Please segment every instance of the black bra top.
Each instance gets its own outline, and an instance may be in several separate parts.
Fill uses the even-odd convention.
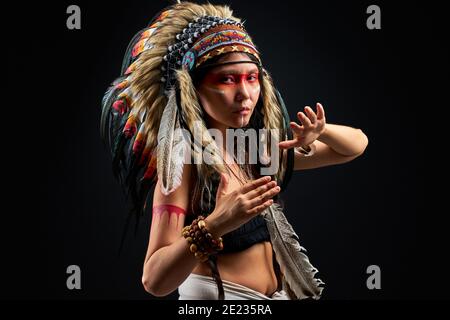
[[[264,219],[261,215],[258,215],[236,229],[222,236],[223,240],[224,248],[220,253],[225,253],[238,252],[246,249],[250,247],[254,244],[265,241],[270,241],[270,235],[268,231],[266,223]],[[195,218],[191,215],[187,216],[185,221],[185,225],[189,225]]]
[[[265,220],[261,215],[257,215],[246,223],[242,225],[238,228],[222,236],[224,248],[220,253],[225,253],[238,252],[246,249],[257,243],[265,241],[270,241],[270,235]],[[205,206],[200,214],[206,217],[208,212],[212,212],[215,206],[215,196],[211,199],[203,199],[203,203],[209,203],[209,206]],[[218,174],[214,174],[212,178],[213,182],[212,187],[212,194],[215,195],[218,187],[220,178]],[[197,215],[187,215],[185,221],[185,225],[190,225]]]
[[[270,236],[264,219],[260,214],[238,228],[227,234],[222,237],[223,239],[224,249],[219,253],[228,253],[241,251],[246,249],[250,247],[254,244],[265,241],[270,241]]]

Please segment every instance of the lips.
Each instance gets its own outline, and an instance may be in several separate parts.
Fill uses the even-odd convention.
[[[244,115],[248,114],[251,110],[251,108],[247,107],[242,107],[232,113],[234,113]]]

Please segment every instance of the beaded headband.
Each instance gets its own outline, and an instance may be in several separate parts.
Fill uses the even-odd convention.
[[[168,53],[162,58],[166,62],[162,67],[162,71],[166,73],[160,80],[165,83],[165,90],[169,89],[176,83],[175,74],[175,70],[181,67],[183,67],[190,71],[201,66],[206,61],[216,56],[231,52],[243,52],[251,54],[261,63],[259,53],[248,34],[244,29],[243,24],[231,19],[225,19],[213,16],[203,16],[194,20],[194,23],[189,23],[187,28],[184,28],[182,33],[176,35],[176,42],[168,47]]]

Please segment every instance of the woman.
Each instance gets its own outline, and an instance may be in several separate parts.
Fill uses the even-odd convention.
[[[315,111],[309,106],[297,114],[299,122],[289,122],[281,97],[274,87],[267,71],[263,68],[258,51],[238,19],[234,17],[228,7],[195,4],[183,2],[166,9],[155,18],[149,29],[143,31],[132,43],[134,58],[125,63],[132,76],[123,71],[123,76],[108,93],[104,102],[104,111],[111,104],[110,123],[122,123],[123,128],[115,139],[113,154],[119,178],[125,183],[135,204],[145,206],[146,191],[151,184],[144,181],[156,181],[153,197],[152,222],[147,253],[144,264],[142,281],[146,291],[156,296],[166,296],[178,288],[181,299],[251,299],[287,299],[320,296],[322,281],[313,278],[316,271],[300,251],[293,255],[302,269],[297,271],[303,275],[299,278],[276,248],[274,225],[268,217],[268,212],[274,214],[279,193],[285,186],[289,170],[300,170],[347,162],[363,153],[368,140],[361,130],[343,126],[326,124],[324,108],[318,103]],[[253,153],[248,145],[228,149],[227,130],[240,128],[247,130],[279,129],[281,133],[271,136],[270,141],[279,141],[279,150],[261,148],[270,159],[270,165],[278,163],[276,173],[269,175],[261,174],[268,165],[260,159],[255,163],[250,161]],[[149,81],[157,66],[162,72],[160,87],[166,90],[161,98]],[[193,156],[204,153],[211,146],[213,162],[189,163]],[[197,124],[203,129],[200,141],[190,141]],[[162,42],[169,45],[162,60],[157,59]],[[244,161],[237,161],[237,151],[244,151]],[[212,132],[221,137],[222,143],[212,139]],[[129,158],[123,150],[133,150]],[[186,150],[193,152],[186,157]],[[283,216],[280,209],[276,214]]]

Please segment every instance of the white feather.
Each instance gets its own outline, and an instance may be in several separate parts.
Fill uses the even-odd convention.
[[[274,204],[268,208],[262,214],[266,221],[275,255],[283,276],[283,284],[295,294],[294,298],[301,299],[308,298],[319,299],[322,293],[324,283],[320,279],[316,279],[315,274],[319,271],[311,265],[308,258],[305,253],[307,251],[300,245],[298,236],[293,229],[291,225],[287,220],[279,205]]]
[[[158,176],[161,186],[161,190],[164,195],[168,195],[180,186],[181,184],[186,151],[186,142],[179,124],[175,89],[170,90],[167,104],[163,112],[158,133],[157,162],[157,168]]]

